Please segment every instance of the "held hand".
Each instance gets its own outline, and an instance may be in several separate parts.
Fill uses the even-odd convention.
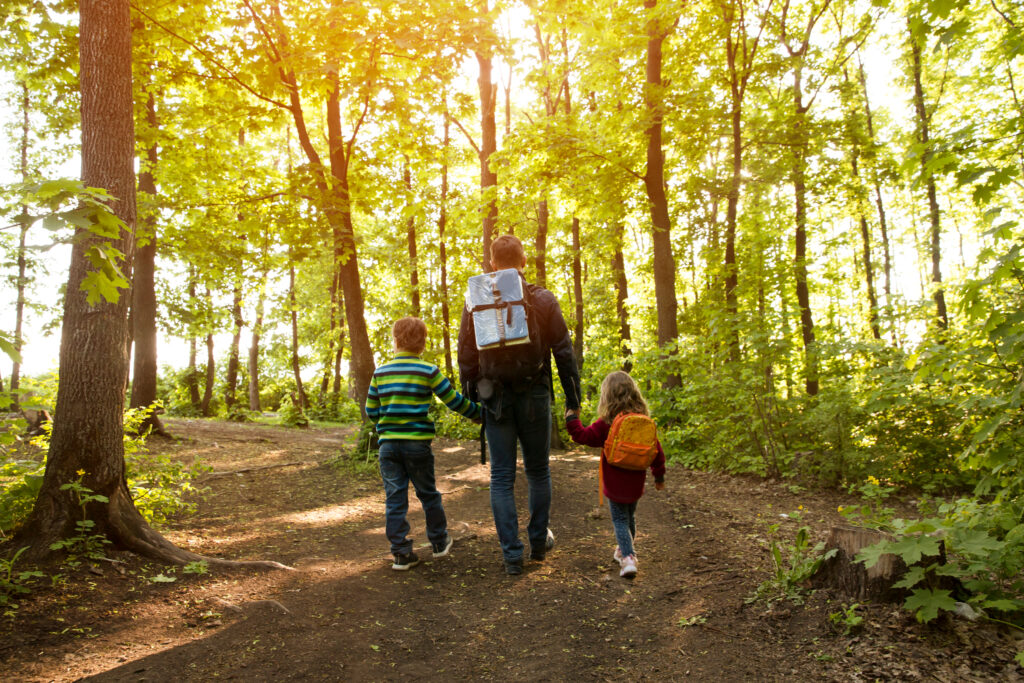
[[[579,409],[574,409],[566,408],[565,413],[565,419],[567,420],[579,417]]]
[[[665,486],[664,482],[662,481],[660,482],[655,482],[655,489],[659,491],[660,491],[664,490]]]

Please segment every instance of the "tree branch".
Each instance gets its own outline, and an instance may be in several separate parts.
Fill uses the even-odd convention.
[[[176,32],[147,13],[130,0],[128,5],[134,10],[160,29],[188,45],[227,74],[228,78],[239,85],[255,97],[279,108],[288,109],[289,105],[262,94],[241,80],[234,72],[197,44]]]
[[[448,119],[456,125],[459,129],[466,136],[467,140],[474,150],[476,151],[477,155],[480,155],[480,149],[474,140],[459,121],[459,120],[449,114],[447,115]]]

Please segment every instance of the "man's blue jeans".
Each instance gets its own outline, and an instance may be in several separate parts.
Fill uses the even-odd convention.
[[[379,467],[386,494],[386,533],[393,554],[407,554],[412,551],[413,541],[408,536],[410,528],[406,517],[408,508],[408,486],[411,481],[425,513],[428,540],[432,543],[443,542],[447,536],[447,524],[441,493],[435,488],[434,459],[430,441],[416,440],[388,440],[380,442],[379,453]]]
[[[547,537],[552,492],[549,462],[551,419],[549,386],[545,383],[535,385],[521,392],[504,389],[500,396],[487,402],[486,433],[491,455],[490,496],[493,515],[505,562],[522,562],[524,545],[520,539],[514,489],[516,473],[517,443],[521,446],[526,477],[528,485],[530,518],[527,531],[531,547],[544,548]]]

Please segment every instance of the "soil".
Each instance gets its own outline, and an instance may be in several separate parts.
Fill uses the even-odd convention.
[[[993,625],[945,618],[925,627],[892,605],[861,605],[862,629],[846,636],[830,617],[852,601],[821,590],[798,602],[747,601],[772,574],[769,538],[791,543],[799,526],[808,525],[817,540],[841,520],[836,507],[853,502],[839,493],[802,490],[792,485],[670,467],[664,492],[650,488],[638,508],[638,576],[632,581],[619,578],[608,511],[597,504],[596,452],[583,448],[552,453],[554,496],[551,525],[558,542],[543,563],[528,561],[521,577],[504,573],[489,504],[487,467],[481,465],[476,442],[434,441],[438,479],[455,542],[450,556],[431,560],[421,511],[414,497],[409,518],[423,563],[406,572],[393,571],[383,528],[383,491],[373,465],[337,458],[351,446],[351,429],[295,429],[194,420],[166,420],[176,442],[154,441],[150,446],[188,462],[197,458],[214,469],[200,481],[197,513],[176,519],[163,530],[177,544],[213,557],[278,560],[294,571],[216,570],[201,575],[150,564],[131,554],[112,552],[98,565],[49,570],[65,578],[36,584],[12,617],[0,620],[0,679],[21,681],[336,680],[465,679],[488,680],[861,680],[1017,681],[1024,675],[1012,660],[1024,643]],[[525,481],[520,470],[516,486],[522,525],[526,512]]]

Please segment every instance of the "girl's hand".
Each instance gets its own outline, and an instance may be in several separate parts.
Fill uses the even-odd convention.
[[[577,410],[566,408],[565,415],[566,420],[577,418],[579,417],[579,409],[575,409]]]
[[[659,491],[664,490],[665,486],[664,482],[662,481],[660,482],[655,482],[655,489]]]

